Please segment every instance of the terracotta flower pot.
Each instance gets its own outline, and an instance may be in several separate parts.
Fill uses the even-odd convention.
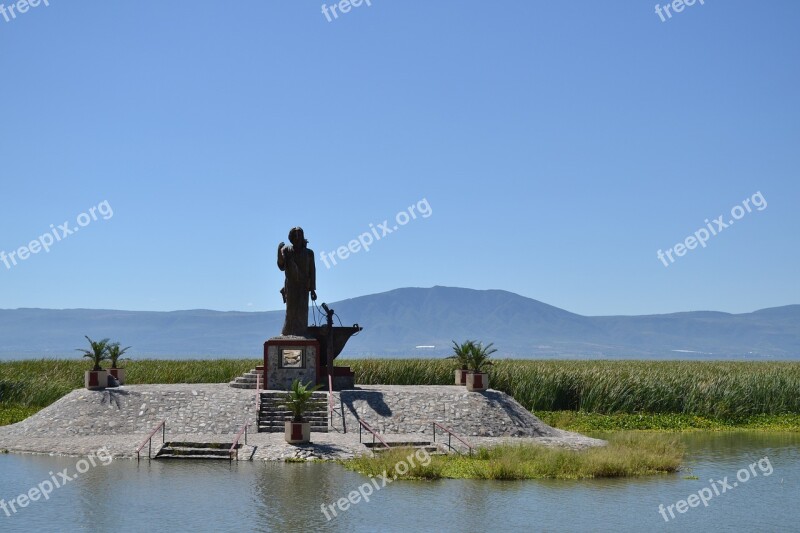
[[[467,374],[466,383],[466,387],[468,391],[473,392],[479,392],[487,390],[489,387],[489,377],[488,373],[479,373],[471,372]]]
[[[295,422],[288,419],[285,423],[285,439],[288,444],[301,444],[310,442],[311,425],[310,422]]]
[[[108,372],[105,370],[96,371],[92,370],[85,372],[85,388],[92,390],[101,390],[106,389],[108,377]]]
[[[124,385],[126,380],[126,370],[119,368],[111,368],[108,372],[117,379],[120,385]]]

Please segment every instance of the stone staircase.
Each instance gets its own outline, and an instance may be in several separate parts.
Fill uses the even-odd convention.
[[[233,443],[207,443],[185,442],[166,442],[156,455],[154,459],[172,459],[217,460],[230,460],[229,451]]]
[[[291,414],[284,405],[288,395],[284,392],[273,391],[261,392],[261,402],[258,417],[258,432],[285,432],[285,421],[291,419]],[[313,394],[311,407],[304,417],[305,420],[311,422],[311,432],[328,432],[328,406],[327,393],[318,392]]]
[[[410,452],[421,449],[427,451],[429,455],[448,455],[437,444],[430,441],[418,441],[396,442],[386,441],[390,448],[386,448],[381,442],[366,442],[363,444],[375,454],[385,453],[391,450],[408,448]]]
[[[230,382],[229,385],[234,388],[245,389],[256,389],[259,377],[260,377],[260,384],[262,389],[265,386],[263,372],[263,366],[259,366],[246,373],[241,376],[235,378],[235,380]]]

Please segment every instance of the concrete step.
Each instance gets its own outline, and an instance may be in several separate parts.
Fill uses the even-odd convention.
[[[429,441],[387,441],[387,444],[391,447],[405,448],[412,447],[416,447],[429,446],[434,444]],[[376,442],[374,447],[384,447],[382,443]],[[365,445],[368,447],[373,447],[371,442]]]
[[[167,459],[172,460],[176,459],[195,460],[230,460],[230,456],[228,454],[222,455],[190,455],[167,453],[162,453],[153,458],[158,460]]]
[[[256,389],[259,381],[259,375],[262,388],[264,386],[263,367],[258,367],[260,368],[253,369],[238,377],[234,378],[229,384],[232,388],[245,389]]]
[[[260,394],[260,406],[258,416],[258,432],[285,432],[285,422],[291,419],[293,415],[286,407],[288,393],[280,391],[265,391]],[[304,418],[311,423],[311,432],[328,432],[328,398],[326,393],[315,393],[311,399],[309,408]]]
[[[261,393],[262,398],[275,398],[273,397],[285,398],[288,396],[288,392],[278,391],[265,391]],[[327,399],[328,394],[325,392],[316,392],[312,394],[312,398]]]
[[[268,420],[262,420],[258,422],[259,427],[274,426],[279,426],[283,427],[285,423],[290,420],[276,419],[272,419]],[[327,421],[312,421],[310,423],[312,428],[317,427],[328,427]]]
[[[282,406],[264,406],[263,403],[259,410],[260,413],[282,413],[280,414],[290,413],[291,411]],[[309,415],[318,416],[327,415],[328,411],[327,406],[318,406],[318,407],[309,409],[305,412]]]
[[[279,418],[272,418],[270,419],[263,419],[258,422],[259,426],[268,425],[279,425],[283,426],[287,422],[292,419],[286,418],[287,419]],[[327,421],[321,419],[317,420],[308,420],[312,427],[327,427],[328,425]]]
[[[260,426],[259,425],[258,432],[281,433],[285,431],[285,428],[283,424],[279,425],[273,426],[270,425]],[[313,433],[328,433],[330,429],[326,426],[313,426],[312,424],[311,431]]]
[[[203,443],[184,441],[172,441],[165,443],[164,447],[169,446],[184,448],[195,448],[199,447],[204,448],[222,450],[228,451],[232,445],[232,443]]]
[[[426,449],[427,454],[431,456],[444,456],[449,454],[442,451],[437,448],[431,449]],[[386,448],[381,445],[381,447],[370,450],[376,455],[382,454],[394,449],[403,449],[401,448]],[[409,453],[415,453],[419,448],[408,448]]]
[[[261,403],[259,409],[259,410],[263,411],[282,412],[290,412],[290,409],[287,408],[285,404],[265,404]],[[327,404],[310,404],[306,412],[328,413],[328,408]]]
[[[264,408],[263,405],[259,412],[262,414],[276,414],[284,415],[291,414],[291,411],[287,409],[276,409]],[[307,410],[305,416],[327,416],[328,412],[327,409],[311,409]]]
[[[376,454],[385,452],[396,449],[424,450],[431,455],[448,455],[434,443],[426,441],[387,442],[390,448],[386,448],[381,442],[376,441],[374,444],[371,442],[365,442],[364,445]]]
[[[230,460],[230,456],[229,451],[233,443],[207,443],[185,442],[166,442],[156,455],[154,459],[203,459]]]
[[[182,448],[168,447],[162,449],[160,453],[155,458],[159,458],[164,455],[182,456],[186,457],[195,456],[215,456],[225,458],[229,458],[229,452],[211,448]]]
[[[264,405],[276,405],[274,406],[284,405],[288,402],[286,398],[269,398],[267,399],[261,398],[261,404]],[[327,399],[313,399],[309,401],[309,405],[313,405],[326,406],[327,408],[328,403]]]
[[[290,418],[294,416],[290,411],[282,410],[262,410],[258,412],[259,418]],[[309,419],[328,419],[328,411],[307,411],[302,418]]]
[[[264,402],[262,401],[260,405],[264,408],[273,408],[278,409],[283,408],[287,405],[287,401]],[[319,410],[327,410],[328,406],[327,402],[315,402],[317,401],[308,403],[309,408]]]
[[[272,394],[268,395],[263,392],[260,394],[262,401],[266,402],[275,401],[286,401],[288,398],[288,396],[284,394],[278,394],[274,395]],[[323,396],[311,396],[310,401],[324,402],[328,402],[327,394]]]
[[[274,409],[285,410],[287,405],[287,401],[265,402],[262,401],[260,404],[261,408]],[[308,408],[312,410],[327,411],[328,409],[328,402],[319,402],[315,401],[308,404]]]
[[[250,389],[255,390],[256,388],[256,383],[239,383],[234,381],[229,383],[229,386],[233,388],[242,389]]]
[[[293,415],[290,414],[286,415],[277,415],[273,416],[271,415],[259,416],[259,423],[268,421],[273,422],[280,422],[289,421],[293,419]],[[310,422],[313,424],[320,424],[322,423],[327,424],[329,418],[322,416],[305,416],[304,421]]]

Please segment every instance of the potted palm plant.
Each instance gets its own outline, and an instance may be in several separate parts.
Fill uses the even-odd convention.
[[[124,385],[126,380],[126,370],[117,366],[121,362],[121,358],[130,347],[120,348],[120,343],[113,343],[108,346],[108,358],[111,363],[111,367],[109,370],[110,375],[114,377],[118,381],[120,385]]]
[[[466,385],[466,379],[470,362],[470,357],[475,341],[467,340],[459,345],[455,340],[453,343],[454,354],[449,358],[456,360],[457,367],[455,371],[455,385]]]
[[[101,390],[106,388],[108,379],[108,373],[101,368],[101,363],[108,359],[108,347],[109,339],[104,339],[100,341],[92,341],[87,335],[86,338],[90,344],[91,349],[76,349],[84,354],[83,356],[92,360],[93,364],[92,370],[85,372],[85,387],[90,390]]]
[[[302,383],[296,378],[292,383],[285,405],[292,414],[292,420],[285,420],[285,439],[287,443],[294,444],[301,444],[310,442],[310,434],[311,426],[310,422],[304,421],[304,415],[310,407],[313,395],[322,385],[317,385],[313,387]]]
[[[467,374],[466,385],[468,391],[473,392],[486,391],[489,387],[489,375],[486,371],[488,366],[492,364],[489,360],[491,354],[495,353],[497,350],[492,348],[493,342],[484,347],[482,343],[473,344],[469,359],[471,371]]]

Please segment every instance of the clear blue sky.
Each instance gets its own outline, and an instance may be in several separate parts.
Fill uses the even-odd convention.
[[[329,269],[317,259],[320,300],[330,301],[404,287],[441,285],[510,290],[581,314],[635,314],[707,309],[738,312],[799,302],[800,156],[800,1],[705,0],[661,23],[652,2],[373,0],[328,23],[317,0],[126,2],[52,0],[0,25],[0,192],[0,250],[10,253],[58,225],[107,200],[114,212],[8,269],[0,262],[0,308],[33,307],[61,308],[278,310],[282,277],[275,264],[276,247],[293,225],[302,225],[315,252],[334,250],[424,198],[433,210]],[[684,239],[759,190],[768,203],[666,267],[655,255]]]

